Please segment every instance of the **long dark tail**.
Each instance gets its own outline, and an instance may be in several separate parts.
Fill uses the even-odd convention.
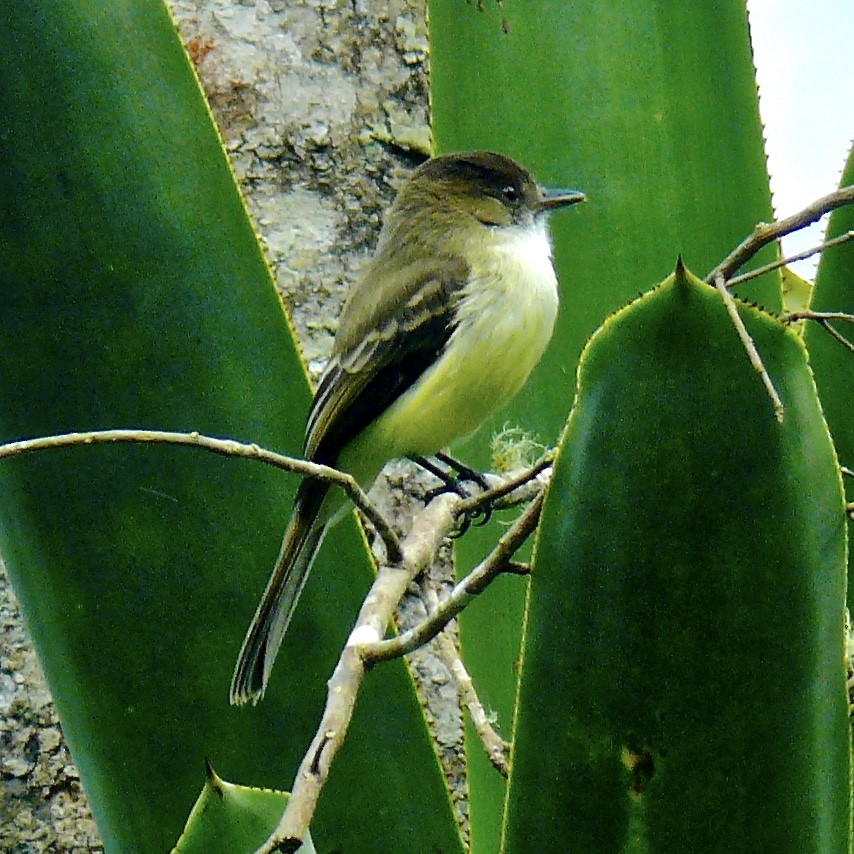
[[[329,487],[326,483],[306,479],[301,485],[275,567],[245,638],[236,665],[230,689],[230,700],[232,704],[256,703],[263,697],[272,667],[327,527],[328,519],[319,518],[318,514]]]

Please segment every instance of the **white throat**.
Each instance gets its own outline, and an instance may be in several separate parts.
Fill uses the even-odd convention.
[[[536,270],[543,274],[545,264],[551,269],[552,249],[550,236],[545,218],[541,217],[535,219],[529,224],[507,227],[500,229],[496,248],[501,248],[515,257],[516,261],[521,267],[529,269],[534,274]]]
[[[496,228],[484,239],[479,251],[472,251],[468,257],[484,258],[471,272],[472,277],[458,311],[459,326],[480,327],[488,333],[488,324],[495,323],[506,328],[509,324],[534,336],[537,361],[551,334],[557,311],[558,299],[557,283],[552,262],[552,248],[545,218],[538,218],[523,225]],[[545,339],[539,348],[541,334]],[[489,253],[485,255],[483,248],[489,248]]]

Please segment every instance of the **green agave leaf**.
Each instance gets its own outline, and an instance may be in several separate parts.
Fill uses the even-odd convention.
[[[212,851],[254,851],[266,840],[276,827],[288,801],[288,793],[235,785],[222,781],[209,765],[206,782],[192,811],[184,831],[172,854],[208,854]],[[317,854],[309,835],[303,842],[300,854]]]
[[[841,463],[854,468],[854,424],[851,417],[854,412],[854,355],[817,325],[811,323],[806,326],[804,335],[823,408]],[[854,313],[854,245],[848,242],[827,251],[821,256],[810,307],[814,310]],[[830,217],[825,238],[829,240],[854,229],[854,207],[849,206],[838,209]],[[854,149],[852,149],[845,165],[840,186],[854,185]],[[848,324],[836,324],[838,330],[851,340],[852,327]],[[850,478],[846,478],[846,489],[849,501],[854,501],[854,491]],[[849,583],[849,609],[854,610],[853,584]],[[854,563],[849,552],[849,579],[854,571]]]
[[[573,396],[576,362],[586,340],[608,314],[669,273],[679,252],[694,269],[709,270],[751,231],[755,223],[773,218],[744,0],[697,4],[658,0],[611,4],[582,0],[505,0],[501,3],[429,0],[433,140],[439,152],[486,147],[518,157],[545,185],[577,187],[588,195],[588,204],[551,218],[562,304],[553,344],[521,394],[458,452],[472,465],[488,467],[489,435],[508,423],[534,433],[546,445],[555,444]],[[462,650],[481,696],[508,738],[516,692],[516,670],[525,586],[521,579],[505,579],[465,612],[461,622]],[[496,851],[504,787],[475,740],[468,754],[473,850]],[[457,561],[463,573],[479,562],[500,534],[499,523],[473,530],[457,544]],[[774,310],[780,307],[780,282],[776,273],[740,292]],[[761,260],[774,260],[770,249]]]
[[[570,852],[847,851],[850,822],[848,709],[844,660],[845,528],[839,471],[800,339],[765,313],[743,306],[739,309],[787,409],[780,424],[715,291],[680,268],[674,276],[608,320],[581,356],[578,396],[562,442],[539,534],[531,586],[504,850]]]
[[[781,271],[782,287],[782,307],[785,312],[799,312],[809,309],[812,298],[813,283],[799,275],[788,267],[783,267]],[[801,333],[804,325],[802,321],[791,325]]]
[[[195,77],[160,0],[42,0],[36,3],[13,1],[0,6],[0,379],[0,441],[79,430],[115,427],[192,430],[254,442],[298,454],[310,394],[292,336]],[[207,757],[231,779],[266,787],[289,784],[319,719],[329,675],[373,574],[354,522],[343,523],[320,558],[280,658],[267,699],[255,709],[230,709],[227,686],[239,645],[276,555],[296,480],[260,466],[171,447],[100,447],[55,451],[4,462],[0,469],[0,544],[108,851],[162,854],[176,843],[198,792],[198,771]],[[397,664],[376,669],[365,686],[347,743],[324,793],[313,829],[320,850],[373,851],[380,840],[389,850],[427,852],[461,850],[444,783],[405,667]]]

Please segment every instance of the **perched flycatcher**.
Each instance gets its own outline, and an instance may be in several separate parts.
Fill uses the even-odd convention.
[[[585,200],[580,191],[544,191],[526,169],[505,156],[485,151],[436,157],[415,170],[390,209],[375,252],[345,302],[331,356],[320,381],[309,415],[304,448],[305,458],[348,472],[367,490],[387,461],[396,458],[432,455],[470,433],[516,394],[540,359],[552,334],[559,302],[546,219],[547,212]],[[257,702],[265,691],[272,665],[325,532],[346,506],[342,491],[318,479],[305,479],[300,485],[277,563],[244,641],[231,684],[232,703]]]

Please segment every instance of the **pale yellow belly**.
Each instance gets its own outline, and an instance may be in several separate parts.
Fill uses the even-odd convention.
[[[459,324],[438,361],[374,423],[344,449],[338,464],[367,486],[389,458],[433,454],[475,431],[488,417],[503,406],[518,392],[545,350],[553,330],[557,309],[556,280],[547,254],[537,263],[516,263],[506,260],[482,271],[482,278],[470,289],[459,309]]]

